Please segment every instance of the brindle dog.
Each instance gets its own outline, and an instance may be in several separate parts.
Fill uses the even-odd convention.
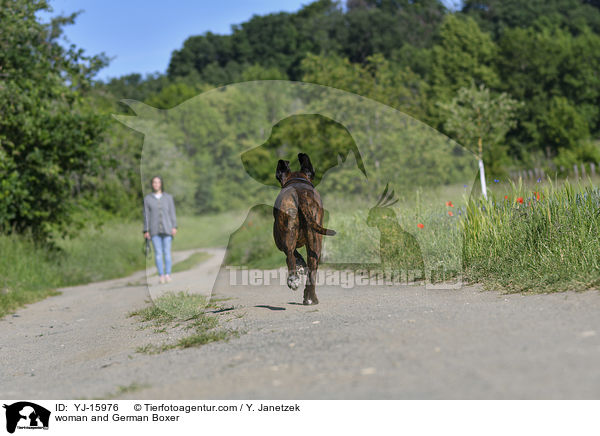
[[[315,173],[308,155],[299,152],[298,157],[302,169],[298,172],[290,172],[289,161],[279,160],[276,171],[276,178],[280,182],[282,189],[275,201],[273,213],[274,217],[273,234],[277,248],[286,254],[288,273],[287,286],[293,290],[298,289],[300,282],[299,274],[304,272],[304,268],[308,267],[308,272],[303,301],[303,305],[318,304],[315,288],[318,264],[320,259],[323,235],[335,235],[336,231],[322,228],[323,208],[319,193],[315,189],[312,182]],[[297,249],[306,245],[308,260],[308,266]]]

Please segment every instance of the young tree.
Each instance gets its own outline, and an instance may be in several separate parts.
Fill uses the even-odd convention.
[[[516,125],[515,112],[522,104],[512,99],[505,93],[495,96],[491,95],[489,90],[482,83],[478,88],[473,81],[470,86],[461,88],[451,102],[438,104],[447,116],[444,126],[447,133],[453,136],[461,144],[471,150],[476,152],[479,160],[480,178],[483,195],[487,198],[484,164],[485,159],[493,174],[500,174],[504,171],[502,166],[506,156],[506,148],[503,141],[508,131]]]

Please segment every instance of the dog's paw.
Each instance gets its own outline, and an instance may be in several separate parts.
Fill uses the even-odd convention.
[[[319,304],[319,301],[317,299],[313,300],[309,299],[304,299],[303,304],[304,305],[315,305]]]
[[[296,270],[297,274],[301,275],[305,275],[307,274],[307,270],[306,268],[302,266],[298,266]]]
[[[300,277],[297,275],[290,275],[287,280],[287,286],[294,291],[298,289],[300,284]]]

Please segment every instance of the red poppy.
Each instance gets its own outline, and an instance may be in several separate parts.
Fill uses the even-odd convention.
[[[453,212],[452,211],[448,211],[448,215],[451,216],[453,216]]]
[[[540,201],[538,200],[540,200],[540,196],[539,192],[534,192],[534,193],[536,196],[536,200]]]
[[[505,194],[504,199],[508,199],[508,195],[506,195]]]
[[[454,207],[454,206],[451,201],[447,201],[446,204],[446,206],[450,207]]]
[[[518,203],[523,204],[523,199],[522,197],[518,197],[517,200]]]
[[[421,223],[418,223],[417,226],[418,228],[423,229],[424,227],[425,226]]]

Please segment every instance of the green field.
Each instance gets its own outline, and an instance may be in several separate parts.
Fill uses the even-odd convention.
[[[531,183],[492,183],[487,202],[475,192],[469,197],[464,186],[451,186],[433,191],[412,194],[412,201],[407,200],[408,193],[393,208],[399,227],[414,236],[418,242],[427,268],[435,269],[441,266],[452,271],[462,271],[463,279],[468,283],[482,283],[485,287],[513,292],[526,291],[547,292],[585,289],[597,286],[600,281],[600,191],[594,181],[587,179],[573,182],[548,180]],[[362,205],[330,202],[330,219],[326,225],[339,233],[333,237],[325,237],[323,263],[342,261],[353,263],[351,257],[356,254],[357,264],[377,265],[380,233],[377,229],[364,226],[369,211]],[[227,257],[228,264],[257,268],[273,268],[285,266],[285,257],[272,243],[272,217],[268,208],[254,210],[239,230],[232,236]],[[344,234],[352,236],[343,239]]]
[[[492,183],[488,201],[474,195],[470,199],[464,186],[452,186],[426,192],[404,193],[393,207],[399,227],[417,238],[427,268],[445,267],[461,270],[467,282],[482,283],[488,288],[510,291],[537,291],[546,292],[585,289],[599,285],[600,277],[600,189],[588,179],[576,182],[545,181],[527,184]],[[19,307],[53,294],[57,288],[125,276],[145,267],[140,222],[109,221],[100,228],[88,227],[71,239],[57,239],[55,248],[37,246],[26,236],[0,236],[0,317]],[[274,268],[285,266],[285,257],[274,245],[272,237],[273,218],[269,206],[252,208],[247,215],[243,211],[195,217],[180,217],[179,232],[173,243],[174,250],[219,246],[228,246],[227,263],[254,268]],[[367,264],[378,263],[379,233],[377,228],[365,225],[369,210],[365,204],[351,204],[333,200],[326,204],[328,225],[339,233],[326,239],[323,264],[349,259],[354,255]]]
[[[36,245],[29,237],[20,235],[0,235],[0,317],[12,312],[20,306],[37,301],[55,293],[57,288],[126,276],[146,267],[143,249],[142,227],[140,222],[124,222],[112,219],[100,227],[91,226],[82,230],[75,238],[57,238],[53,247]],[[227,244],[230,228],[234,222],[231,214],[225,213],[217,216],[183,217],[179,219],[180,231],[173,243],[173,250],[181,250],[200,247],[223,246]],[[173,269],[177,270],[187,266],[175,264]]]

